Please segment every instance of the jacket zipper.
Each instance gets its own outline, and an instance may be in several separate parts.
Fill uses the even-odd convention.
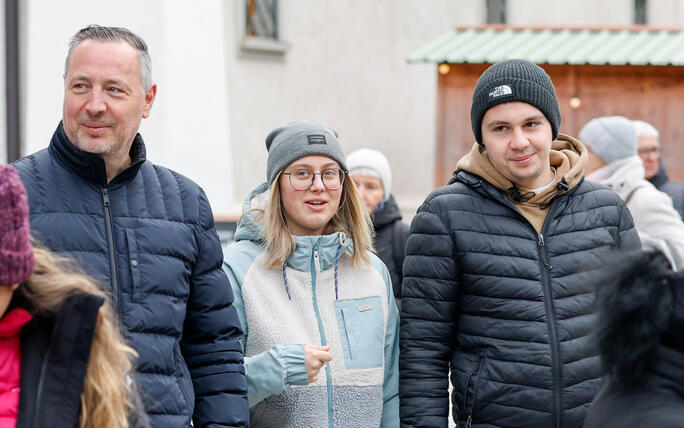
[[[312,295],[314,310],[317,321],[321,342],[321,346],[326,346],[327,344],[325,333],[322,323],[318,306],[317,297],[317,283],[317,272],[320,272],[320,262],[318,249],[318,245],[316,245],[312,256],[313,260],[313,269],[311,269],[312,281]],[[328,422],[329,428],[333,428],[333,402],[332,379],[331,369],[329,363],[325,363],[326,378],[327,386],[326,384],[328,408]]]
[[[119,330],[123,333],[121,321],[121,311],[119,299],[119,292],[117,270],[113,231],[112,226],[110,201],[107,188],[103,186],[102,190],[105,216],[105,222],[107,234],[110,257],[111,278],[112,286],[112,293],[113,305],[117,315],[117,323]]]
[[[552,203],[558,200],[554,199],[550,205],[546,217],[542,226],[542,233],[537,234],[537,246],[542,276],[542,284],[544,291],[544,297],[548,331],[551,343],[552,365],[552,385],[553,407],[553,417],[556,428],[562,428],[562,399],[560,389],[561,378],[559,357],[560,353],[557,336],[554,307],[553,302],[550,277],[550,273],[552,266],[548,260],[543,233],[546,227],[548,219],[553,217],[558,210],[552,209],[559,205]],[[507,206],[517,213],[523,221],[527,222],[536,234],[536,229],[508,199],[502,200],[483,186],[483,190],[488,197]],[[463,181],[465,184],[474,187],[480,187],[482,183],[478,182],[476,186]]]
[[[38,421],[40,413],[39,412],[42,400],[42,395],[47,365],[52,349],[52,342],[49,346],[41,364],[39,379],[36,396],[36,405],[34,414],[33,425],[34,428],[38,426],[39,421]]]
[[[467,409],[468,415],[466,423],[465,428],[471,428],[475,404],[477,393],[479,386],[481,375],[481,370],[484,360],[484,355],[480,355],[478,360],[478,364],[475,369],[470,375],[466,387],[464,404],[464,408]],[[471,404],[468,409],[467,403],[468,387],[472,378],[477,372],[476,378],[474,382],[473,389],[473,395],[472,399]]]
[[[547,320],[547,325],[551,343],[552,359],[552,373],[553,415],[554,423],[557,428],[562,428],[562,421],[561,417],[562,405],[562,400],[560,388],[561,379],[559,355],[560,355],[556,325],[552,291],[550,277],[550,272],[553,268],[548,261],[548,257],[545,245],[544,236],[540,233],[538,236],[538,251],[540,259],[542,275],[542,283],[544,291],[544,296]]]

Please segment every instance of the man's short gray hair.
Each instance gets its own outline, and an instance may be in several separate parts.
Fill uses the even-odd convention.
[[[70,40],[68,53],[66,58],[64,75],[65,79],[70,59],[76,47],[82,42],[86,40],[94,40],[102,42],[117,42],[122,41],[127,43],[136,49],[143,93],[144,94],[153,87],[151,61],[147,45],[143,39],[126,28],[118,27],[108,27],[97,25],[91,25],[78,31]]]
[[[659,131],[651,124],[644,121],[638,120],[632,120],[638,137],[644,136],[645,137],[649,137],[659,139]]]

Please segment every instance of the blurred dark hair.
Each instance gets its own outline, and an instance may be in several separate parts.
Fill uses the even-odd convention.
[[[675,311],[681,311],[682,302],[677,302],[677,288],[684,286],[682,276],[670,270],[669,263],[663,254],[657,251],[641,251],[622,255],[600,273],[599,288],[597,294],[598,328],[595,334],[602,357],[605,370],[617,381],[628,384],[638,382],[644,374],[653,358],[657,345],[664,340],[675,336],[673,321],[677,316],[673,315]],[[667,344],[684,351],[681,344],[666,340]],[[668,330],[673,330],[670,335]]]

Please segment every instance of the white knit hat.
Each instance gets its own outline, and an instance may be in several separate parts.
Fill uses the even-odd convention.
[[[363,148],[352,153],[347,156],[347,166],[351,176],[355,173],[364,173],[364,170],[369,170],[381,180],[383,186],[384,194],[383,200],[389,199],[391,192],[392,178],[390,166],[388,160],[381,152],[367,148]]]

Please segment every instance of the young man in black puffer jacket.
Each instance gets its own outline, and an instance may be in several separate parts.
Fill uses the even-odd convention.
[[[400,359],[401,426],[446,427],[449,407],[448,382],[451,373],[453,418],[468,427],[582,427],[588,406],[600,385],[599,353],[587,343],[593,316],[593,295],[599,285],[591,272],[614,250],[641,246],[629,212],[618,195],[607,187],[583,180],[587,152],[580,141],[559,133],[561,118],[553,83],[543,69],[528,61],[510,60],[493,65],[480,77],[474,91],[471,118],[476,143],[469,154],[460,160],[450,183],[430,193],[413,220],[407,246],[402,293]]]

